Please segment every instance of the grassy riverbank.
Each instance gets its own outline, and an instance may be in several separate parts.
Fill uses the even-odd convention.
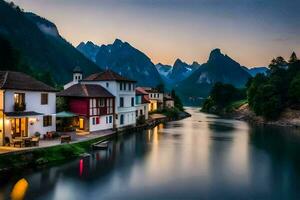
[[[50,147],[41,148],[33,149],[25,151],[18,151],[0,155],[0,171],[4,171],[16,169],[21,169],[25,167],[35,167],[43,165],[48,165],[57,163],[73,159],[89,151],[90,147],[93,143],[106,140],[114,136],[113,135],[105,136],[90,140],[76,143],[59,145]]]
[[[110,135],[103,136],[93,139],[74,143],[57,145],[56,146],[40,148],[24,150],[25,151],[18,151],[0,154],[0,172],[13,170],[13,171],[26,168],[33,168],[41,166],[55,165],[57,163],[68,161],[79,157],[83,154],[89,152],[92,144],[97,142],[104,141],[116,136],[118,134],[112,134]],[[167,116],[163,122],[182,119],[190,116],[188,113],[180,111],[174,110],[172,111],[165,111],[166,116]],[[145,123],[144,125],[137,127],[130,128],[122,131],[118,133],[120,134],[127,133],[131,133],[135,131],[149,128],[161,122],[161,120],[156,120],[158,121],[154,121],[150,124]]]

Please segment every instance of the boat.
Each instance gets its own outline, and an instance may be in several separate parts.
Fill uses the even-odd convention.
[[[109,145],[109,141],[103,141],[105,142],[100,142],[92,144],[92,148],[95,150],[104,150],[108,149]]]

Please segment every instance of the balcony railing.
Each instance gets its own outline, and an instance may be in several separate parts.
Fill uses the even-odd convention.
[[[26,104],[24,103],[15,103],[14,106],[14,111],[17,112],[25,111],[26,109]]]

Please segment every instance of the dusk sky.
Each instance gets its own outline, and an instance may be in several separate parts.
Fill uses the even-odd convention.
[[[200,63],[205,63],[211,50],[215,48],[219,48],[234,59],[247,67],[256,66],[267,66],[273,57],[281,55],[287,58],[294,51],[300,55],[300,0],[294,0],[88,0],[13,0],[26,11],[31,11],[48,19],[57,25],[61,35],[76,47],[81,41],[91,41],[97,44],[105,44],[112,43],[116,37],[128,42],[148,55],[155,64],[159,62],[172,65],[177,57],[189,63],[196,61]]]

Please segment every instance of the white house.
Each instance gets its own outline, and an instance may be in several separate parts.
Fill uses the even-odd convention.
[[[143,88],[139,87],[137,87],[136,90],[136,117],[137,119],[141,117],[142,116],[144,116],[146,120],[149,118],[149,113],[148,115],[149,109],[149,103],[150,105],[149,95]]]
[[[14,138],[25,138],[34,136],[36,132],[40,133],[42,135],[56,130],[56,121],[55,117],[56,109],[56,93],[55,89],[25,74],[20,72],[4,71],[0,71],[0,145],[4,145],[5,138],[9,139]]]
[[[105,71],[100,73],[93,74],[81,81],[81,83],[88,84],[98,84],[110,92],[111,94],[115,96],[115,113],[114,124],[116,128],[120,128],[128,126],[135,126],[136,122],[135,111],[136,111],[135,104],[135,87],[136,81],[131,80],[124,77],[110,70]]]
[[[98,73],[93,74],[84,79],[78,79],[79,83],[87,85],[89,84],[96,85],[100,85],[109,92],[115,97],[114,112],[115,110],[114,117],[114,128],[120,128],[128,126],[135,126],[136,122],[136,118],[135,95],[135,89],[136,81],[128,79],[110,70],[106,70],[106,71]],[[73,81],[69,83],[64,87],[70,86],[76,84],[76,81]]]

